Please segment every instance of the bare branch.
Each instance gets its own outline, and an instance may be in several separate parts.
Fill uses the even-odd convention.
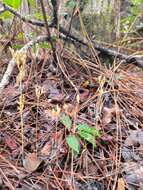
[[[43,16],[45,22],[45,26],[47,31],[48,39],[49,37],[49,42],[50,42],[53,53],[54,60],[53,63],[56,68],[57,66],[57,59],[56,50],[53,43],[51,36],[50,30],[48,24],[46,13],[44,5],[43,0],[40,1],[42,10]]]

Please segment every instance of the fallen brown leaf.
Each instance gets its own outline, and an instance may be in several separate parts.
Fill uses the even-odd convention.
[[[104,107],[103,110],[103,115],[102,122],[103,126],[104,126],[108,124],[112,121],[113,116],[116,114],[120,114],[122,111],[119,107],[114,105],[112,108]]]
[[[6,134],[5,133],[4,138],[5,142],[8,147],[12,150],[14,150],[18,147],[17,146],[16,142],[14,138]]]
[[[75,113],[75,106],[73,104],[67,103],[69,104],[64,104],[63,108],[63,112],[65,112],[65,114],[71,116],[69,117],[74,117]]]
[[[43,147],[41,151],[41,155],[44,156],[48,156],[51,152],[51,144],[52,146],[51,142],[47,142]]]
[[[125,141],[125,145],[127,146],[136,145],[138,144],[143,145],[143,131],[139,130],[134,130],[136,131],[131,131],[130,134]]]
[[[23,161],[23,165],[25,169],[29,172],[32,172],[36,170],[40,164],[41,162],[42,161],[38,158],[36,153],[29,153],[25,158]]]

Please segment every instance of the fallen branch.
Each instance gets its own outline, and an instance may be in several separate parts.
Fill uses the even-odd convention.
[[[139,67],[143,68],[143,56],[135,56],[123,54],[117,51],[113,50],[109,48],[104,47],[99,44],[95,42],[93,42],[93,45],[95,49],[101,52],[107,54],[105,55],[113,56],[117,58],[123,59],[125,61],[122,63],[131,63]],[[29,23],[33,25],[36,25],[40,27],[44,27],[45,25],[45,23],[41,21],[37,21],[28,19],[20,14],[12,8],[11,7],[4,4],[5,3],[0,2],[0,5],[3,6],[3,9],[10,12],[21,19],[23,21]],[[58,29],[59,29],[59,32],[67,36],[68,34],[68,38],[70,38],[83,45],[88,46],[88,41],[83,38],[80,37],[80,38],[72,34],[69,34],[69,31],[60,26]],[[50,27],[54,27],[56,28],[54,21],[48,26]]]
[[[0,83],[0,94],[1,94],[6,85],[9,83],[9,78],[10,80],[11,75],[16,64],[16,62],[14,58],[12,58],[8,64],[8,66],[5,73],[4,74],[4,75]],[[37,39],[31,41],[24,46],[24,47],[19,50],[20,53],[25,53],[30,49],[31,49],[34,44],[37,43],[42,42],[49,39],[48,38],[47,36],[40,36],[36,38]]]
[[[124,63],[131,63],[139,67],[143,68],[143,56],[139,56],[137,55],[135,56],[131,55],[127,55],[116,51],[109,48],[104,47],[102,46],[98,43],[94,41],[94,42],[92,41],[94,48],[99,51],[106,54],[107,55],[122,59],[124,60]],[[83,39],[80,38],[75,36],[72,34],[68,34],[68,31],[67,32],[64,28],[60,27],[59,30],[62,33],[66,35],[67,33],[68,35],[68,38],[70,38],[83,45],[88,46],[88,44],[87,40]]]

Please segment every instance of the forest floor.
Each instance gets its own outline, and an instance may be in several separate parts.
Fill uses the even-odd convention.
[[[29,53],[24,66],[15,66],[11,76],[9,84],[3,89],[0,95],[0,147],[1,151],[0,158],[0,189],[21,190],[44,190],[48,189],[93,190],[105,190],[115,189],[119,190],[143,188],[143,133],[142,129],[143,125],[143,77],[142,70],[132,65],[123,66],[118,59],[116,65],[109,68],[100,63],[99,59],[95,56],[95,52],[89,57],[82,58],[76,53],[67,48],[62,49],[61,40],[57,44],[59,54],[58,61],[58,65],[56,69],[52,65],[53,58],[51,54],[51,50],[45,50],[41,48],[38,55],[31,54]],[[11,58],[8,56],[1,56],[0,65],[1,79]],[[22,74],[22,81],[20,78]]]

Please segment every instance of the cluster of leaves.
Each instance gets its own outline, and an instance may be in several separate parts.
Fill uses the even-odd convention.
[[[85,123],[78,123],[76,127],[77,131],[76,130],[76,134],[69,134],[66,138],[67,143],[72,150],[73,151],[77,153],[81,152],[80,151],[80,139],[82,139],[92,144],[95,149],[96,145],[96,139],[101,136],[100,132],[95,128],[91,127]],[[71,118],[67,115],[64,114],[64,115],[60,117],[62,118],[60,120],[61,122],[68,130],[70,133],[72,126],[72,122]]]

